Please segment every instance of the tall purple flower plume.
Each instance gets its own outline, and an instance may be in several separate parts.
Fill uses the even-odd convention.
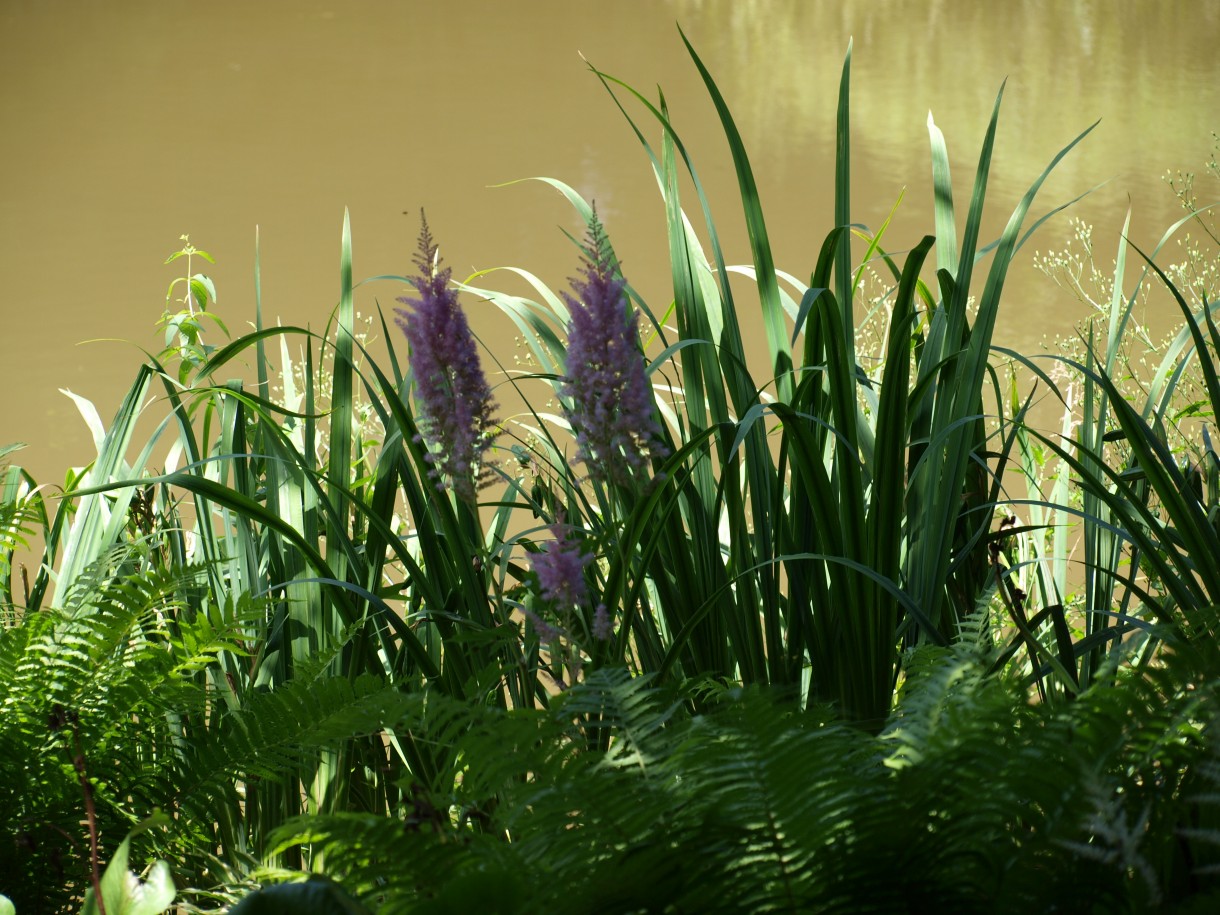
[[[594,476],[623,483],[628,478],[625,465],[636,471],[646,466],[649,454],[664,454],[639,338],[638,313],[629,308],[623,280],[603,227],[594,212],[590,221],[582,276],[571,280],[574,296],[563,293],[571,313],[566,372],[561,394],[573,402],[568,415],[577,437],[577,460],[585,462]]]
[[[397,309],[398,321],[408,340],[420,414],[419,430],[430,449],[428,459],[433,478],[442,491],[447,476],[458,496],[473,503],[479,485],[488,470],[482,457],[495,438],[491,392],[481,368],[475,341],[459,304],[457,291],[450,287],[451,269],[441,269],[439,254],[422,211],[419,252],[414,261],[421,274],[411,280],[419,297],[397,299],[409,307]]]

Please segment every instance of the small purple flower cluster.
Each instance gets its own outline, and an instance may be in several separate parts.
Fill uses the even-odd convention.
[[[593,477],[625,483],[628,477],[625,465],[636,471],[646,466],[649,454],[664,454],[639,338],[638,313],[629,308],[623,279],[602,226],[595,213],[590,220],[583,276],[571,280],[574,295],[563,294],[571,313],[566,372],[561,394],[572,402],[567,415],[577,437],[577,460],[587,464]]]
[[[610,614],[606,604],[600,603],[596,609],[592,626],[592,635],[597,639],[601,641],[606,641],[613,635],[613,626]]]
[[[412,280],[419,298],[404,297],[397,300],[410,307],[397,309],[399,323],[409,342],[423,437],[430,447],[429,459],[432,475],[439,488],[444,490],[444,477],[448,477],[458,497],[474,503],[477,489],[488,469],[482,457],[495,438],[491,392],[481,368],[475,341],[459,304],[457,290],[450,288],[451,269],[441,269],[438,251],[423,213],[418,256],[414,260],[421,274]]]
[[[594,558],[593,554],[584,553],[579,542],[570,538],[571,528],[561,521],[549,527],[555,539],[543,543],[540,552],[533,554],[533,569],[538,578],[541,596],[563,610],[583,605],[587,601],[588,593],[583,570]]]
[[[563,522],[562,516],[550,529],[554,539],[543,543],[540,551],[532,555],[532,567],[538,579],[540,596],[551,603],[560,616],[570,619],[571,611],[588,606],[589,594],[583,570],[595,559],[594,555],[583,551],[582,544],[571,536],[571,527]],[[603,641],[609,639],[613,633],[612,618],[604,602],[598,604],[590,627],[593,638]],[[533,611],[526,612],[541,640],[551,642],[556,641],[564,634],[562,630],[543,620]]]

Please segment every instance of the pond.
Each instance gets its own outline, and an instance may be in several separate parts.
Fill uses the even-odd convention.
[[[996,233],[1019,196],[1058,150],[1099,117],[1101,125],[1059,168],[1033,210],[1036,215],[1108,180],[1073,211],[1097,229],[1098,261],[1109,264],[1129,202],[1135,240],[1150,246],[1182,212],[1163,175],[1202,169],[1220,125],[1219,4],[1175,0],[988,3],[942,0],[840,4],[770,0],[631,2],[572,0],[429,2],[180,2],[129,0],[120,5],[9,0],[0,7],[0,364],[11,387],[0,414],[0,443],[28,441],[18,459],[46,482],[93,457],[89,432],[61,387],[91,399],[109,419],[145,350],[160,348],[155,328],[174,269],[162,263],[185,235],[215,256],[220,316],[238,333],[253,319],[254,231],[261,239],[262,294],[266,317],[321,329],[337,295],[339,236],[344,206],[351,209],[357,277],[409,271],[422,206],[456,276],[495,266],[525,266],[558,289],[577,266],[563,230],[580,231],[564,199],[540,183],[492,187],[538,174],[563,179],[597,204],[634,287],[661,312],[669,296],[663,214],[647,157],[585,60],[654,98],[659,84],[711,197],[731,263],[749,261],[724,134],[676,27],[680,24],[724,91],[751,154],[779,267],[806,278],[832,216],[834,110],[843,56],[852,39],[853,213],[876,228],[906,187],[890,240],[900,250],[931,229],[928,110],[946,135],[959,193],[965,196],[996,91],[1007,77],[994,166],[989,231]],[[998,335],[1005,344],[1036,350],[1044,334],[1065,334],[1086,309],[1031,268],[1033,249],[1060,248],[1070,233],[1067,213],[1045,224],[1017,267]],[[401,287],[384,283],[361,294],[359,310],[390,306]],[[619,95],[653,141],[660,134],[641,106]],[[476,331],[486,313],[470,302]]]

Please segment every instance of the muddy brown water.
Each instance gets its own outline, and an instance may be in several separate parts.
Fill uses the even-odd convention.
[[[831,220],[834,116],[839,75],[849,38],[853,38],[852,126],[854,217],[875,228],[906,187],[890,247],[912,245],[932,224],[926,121],[930,109],[946,136],[963,201],[995,94],[1007,76],[989,199],[996,232],[1020,195],[1058,149],[1098,117],[1103,122],[1046,185],[1035,214],[1110,179],[1074,211],[1096,227],[1099,261],[1108,265],[1128,203],[1134,207],[1134,238],[1149,245],[1182,211],[1161,178],[1167,171],[1201,171],[1220,123],[1220,3],[1026,0],[1018,4],[952,0],[834,3],[769,0],[622,0],[259,2],[5,0],[0,5],[0,361],[8,388],[0,407],[0,443],[27,441],[17,459],[48,483],[94,456],[90,436],[63,387],[93,401],[105,420],[113,415],[145,350],[160,345],[155,326],[176,269],[162,264],[184,233],[217,258],[218,312],[236,333],[253,320],[254,235],[258,226],[266,317],[321,329],[337,298],[340,221],[350,207],[357,277],[408,272],[422,205],[455,275],[501,265],[521,265],[560,289],[576,267],[562,229],[580,230],[563,198],[542,184],[495,185],[539,174],[560,178],[596,201],[633,284],[660,312],[669,296],[662,206],[646,159],[629,126],[581,57],[654,97],[659,84],[711,197],[730,263],[749,262],[734,178],[722,131],[674,23],[680,23],[726,95],[750,151],[779,267],[806,278]],[[998,335],[1003,344],[1037,350],[1044,335],[1065,333],[1086,310],[1030,268],[1033,249],[1060,248],[1069,232],[1066,214],[1047,223],[1016,265]],[[390,305],[403,288],[388,282],[359,291],[358,310]],[[659,133],[641,106],[623,101],[654,141]],[[475,329],[492,327],[486,310],[469,301]]]

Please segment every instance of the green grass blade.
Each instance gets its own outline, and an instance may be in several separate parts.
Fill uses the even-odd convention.
[[[843,63],[837,109],[835,141],[835,175],[834,214],[836,227],[845,228],[851,224],[850,143],[850,70],[853,42],[849,40]],[[855,344],[854,304],[852,294],[852,280],[850,234],[846,231],[839,235],[835,256],[836,292],[837,300],[843,311],[841,320],[844,343],[847,351],[854,354]]]
[[[348,538],[344,520],[349,514],[337,494],[348,488],[351,475],[354,393],[354,303],[352,273],[352,245],[349,213],[345,208],[342,231],[340,270],[340,295],[332,375],[328,468],[328,479],[332,485],[334,511],[327,529],[327,556],[339,578],[346,577],[347,563],[337,545]]]
[[[736,172],[755,269],[764,329],[770,353],[771,367],[780,401],[791,402],[793,388],[791,348],[788,343],[774,262],[757,187],[742,139],[724,99],[712,77],[684,34],[683,41],[702,78],[719,116],[722,128],[729,143]]]
[[[958,265],[957,235],[953,199],[953,193],[947,149],[943,134],[935,124],[930,111],[927,124],[930,137],[934,196],[934,219],[938,267],[948,271],[950,275],[956,276]]]

